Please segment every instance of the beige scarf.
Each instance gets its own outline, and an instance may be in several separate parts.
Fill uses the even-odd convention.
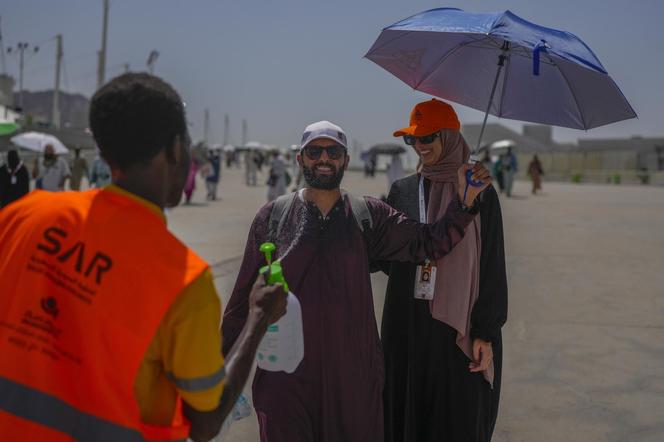
[[[472,341],[470,337],[471,313],[479,294],[479,271],[481,251],[481,217],[477,215],[474,220],[467,228],[463,240],[447,255],[437,261],[437,270],[434,297],[430,304],[430,310],[433,318],[449,325],[457,331],[457,345],[469,359],[473,361]],[[423,166],[422,175],[431,181],[431,185],[428,200],[427,221],[431,223],[442,218],[450,202],[457,197],[458,185],[457,171],[462,164],[468,161],[470,154],[469,147],[460,132],[456,130],[441,130],[441,139],[444,151],[436,164]],[[493,361],[483,374],[486,380],[493,386],[494,370]]]

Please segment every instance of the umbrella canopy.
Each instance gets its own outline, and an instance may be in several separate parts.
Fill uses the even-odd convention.
[[[244,147],[251,149],[258,150],[265,150],[265,145],[262,144],[262,143],[255,141],[250,141],[246,143]]]
[[[502,140],[496,141],[494,142],[489,145],[489,150],[493,151],[503,149],[513,148],[518,144],[513,141],[514,140],[504,139],[506,140]]]
[[[580,129],[588,129],[635,117],[635,112],[599,60],[586,44],[573,34],[540,26],[522,19],[509,11],[494,13],[471,13],[451,8],[441,8],[423,12],[384,28],[366,57],[396,76],[414,89],[483,111],[499,117]]]
[[[0,121],[0,136],[12,134],[13,133],[20,129],[20,127],[17,123],[5,121]]]
[[[373,155],[386,154],[388,155],[401,154],[406,152],[406,149],[402,145],[394,143],[380,143],[382,144],[377,144],[369,148],[367,151],[368,152]]]
[[[10,141],[15,145],[21,148],[39,153],[43,153],[46,145],[52,145],[56,155],[67,154],[69,149],[57,138],[51,135],[38,132],[25,132],[11,138]]]

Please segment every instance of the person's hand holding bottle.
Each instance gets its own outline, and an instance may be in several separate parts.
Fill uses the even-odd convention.
[[[287,299],[287,293],[281,284],[266,285],[265,279],[263,275],[259,274],[252,288],[249,299],[249,319],[266,326],[275,323],[286,313]]]

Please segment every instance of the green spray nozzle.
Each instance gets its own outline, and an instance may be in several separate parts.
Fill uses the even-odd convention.
[[[266,274],[266,279],[268,284],[273,284],[280,283],[286,292],[290,291],[283,275],[283,269],[279,260],[272,262],[272,254],[276,248],[274,244],[269,242],[261,244],[259,251],[265,254],[267,265],[260,268],[259,272],[262,274]]]
[[[272,261],[272,252],[274,252],[276,248],[274,244],[270,242],[266,242],[262,244],[261,245],[259,249],[263,254],[264,252],[268,265],[270,265]]]

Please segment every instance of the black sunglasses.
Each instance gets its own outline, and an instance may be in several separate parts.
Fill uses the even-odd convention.
[[[424,136],[418,137],[411,135],[404,135],[403,138],[406,145],[414,146],[418,138],[421,144],[429,144],[433,142],[436,138],[440,136],[439,132],[437,132],[432,134]]]
[[[324,146],[314,145],[309,144],[303,150],[306,156],[311,160],[317,160],[321,157],[323,150],[325,150],[329,159],[336,160],[340,158],[346,154],[346,150],[343,146],[339,145]]]

